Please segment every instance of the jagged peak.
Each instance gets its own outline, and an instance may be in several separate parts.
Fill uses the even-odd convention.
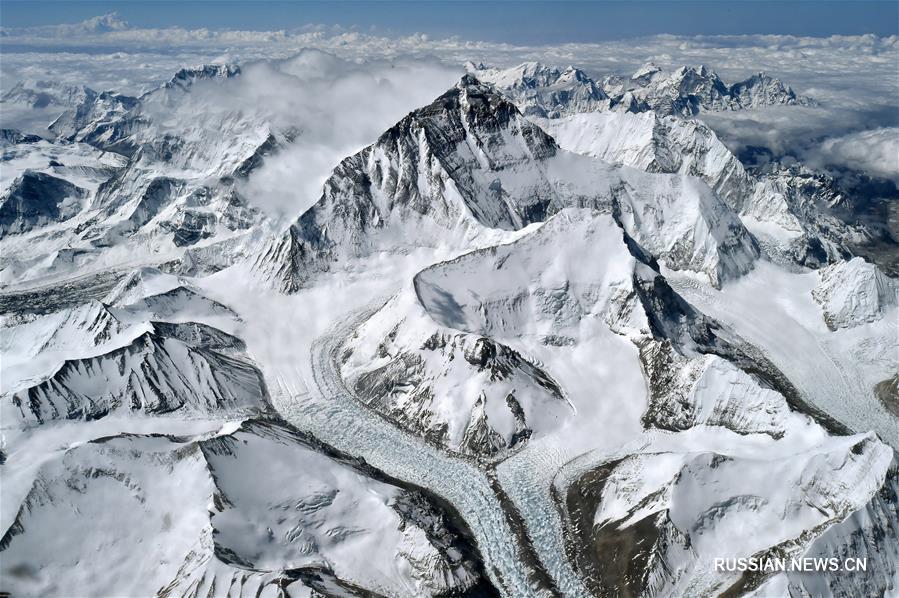
[[[653,75],[657,73],[662,72],[663,69],[652,61],[650,61],[645,63],[632,75],[631,79],[638,79],[644,77]]]
[[[555,147],[555,142],[547,135],[524,119],[516,106],[490,84],[484,83],[470,72],[462,76],[457,84],[428,105],[413,111],[398,123],[386,131],[379,139],[378,143],[394,137],[413,123],[431,122],[436,118],[457,118],[452,114],[458,114],[471,126],[477,129],[490,129],[507,126],[511,120],[518,120],[522,127],[534,130],[545,144]]]
[[[458,84],[454,87],[461,90],[468,87],[477,86],[481,86],[482,84],[479,79],[470,73],[465,73],[461,78]]]
[[[791,97],[795,96],[795,92],[791,88],[778,78],[773,77],[762,71],[759,72],[741,81],[734,83],[731,87],[732,93],[738,93],[741,88],[751,88],[759,86],[765,88],[772,88]]]
[[[166,89],[178,88],[185,90],[199,80],[214,80],[218,79],[225,80],[241,75],[241,67],[236,64],[204,64],[194,67],[188,67],[182,68],[173,75],[161,88]]]
[[[561,77],[570,77],[580,82],[589,83],[594,83],[592,79],[582,70],[572,65],[568,65],[561,73]]]

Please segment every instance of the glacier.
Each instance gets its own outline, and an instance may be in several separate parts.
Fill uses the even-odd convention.
[[[729,85],[705,66],[663,70],[650,63],[633,74],[592,78],[582,69],[530,62],[504,69],[467,62],[456,84],[329,165],[318,196],[284,219],[258,205],[254,192],[305,133],[265,105],[243,106],[229,100],[255,65],[217,64],[184,69],[138,97],[29,79],[3,92],[3,104],[55,115],[38,137],[3,124],[0,184],[0,476],[0,591],[21,595],[334,595],[434,596],[747,595],[891,595],[899,589],[899,517],[897,513],[897,283],[889,268],[856,250],[883,234],[857,217],[856,204],[828,175],[796,163],[761,170],[743,164],[701,117],[712,112],[817,105],[765,73]],[[830,556],[869,558],[868,573],[745,573],[714,570],[713,560],[719,557]],[[279,66],[337,68],[336,57],[308,56]]]

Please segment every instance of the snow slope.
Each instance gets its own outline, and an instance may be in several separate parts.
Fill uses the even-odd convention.
[[[266,592],[285,587],[291,592],[375,592],[385,595],[413,595],[459,591],[476,583],[479,574],[475,563],[460,551],[444,517],[426,497],[373,478],[365,469],[338,456],[321,454],[321,448],[278,421],[250,420],[192,437],[134,434],[108,436],[72,446],[47,460],[40,468],[15,521],[0,541],[6,588],[24,594],[60,594],[75,588],[89,594],[154,594],[174,596],[198,592],[211,596]],[[102,573],[80,563],[83,554],[112,551]]]
[[[535,121],[565,149],[598,158],[606,162],[631,166],[650,172],[676,173],[699,177],[704,181],[733,209],[740,212],[747,197],[755,184],[739,161],[724,145],[710,128],[696,120],[687,120],[663,116],[650,112],[636,114],[625,112],[585,112],[562,118]]]
[[[469,75],[432,104],[410,114],[371,146],[342,162],[326,183],[321,199],[298,219],[279,240],[267,246],[254,260],[258,274],[282,291],[291,292],[343,260],[411,245],[473,247],[485,228],[513,230],[541,221],[565,207],[595,207],[614,211],[628,232],[655,256],[680,269],[704,273],[716,286],[749,270],[759,250],[730,208],[699,180],[682,176],[646,174],[559,150],[554,140],[519,114],[516,107]]]
[[[866,262],[861,258],[857,257],[847,262],[841,262],[821,269],[818,273],[821,283],[811,291],[814,300],[821,304],[825,321],[830,329],[847,328],[879,320],[899,303],[899,288],[896,283],[881,272],[876,265]]]
[[[718,595],[843,595],[857,587],[872,595],[889,595],[897,589],[896,448],[899,437],[893,406],[897,350],[895,281],[860,259],[845,261],[848,237],[865,231],[838,218],[848,203],[822,175],[794,167],[751,176],[706,126],[682,116],[712,110],[806,101],[763,75],[729,87],[707,69],[643,69],[631,79],[595,82],[579,70],[533,64],[506,71],[477,67],[433,102],[408,114],[367,147],[337,163],[316,204],[279,232],[243,195],[241,181],[295,135],[272,126],[264,109],[205,109],[205,100],[227,94],[242,71],[226,64],[185,70],[141,98],[56,89],[45,106],[62,110],[49,141],[3,132],[3,274],[0,377],[0,575],[14,594],[303,595]],[[861,555],[871,559],[872,575],[743,574],[714,571],[715,557]],[[44,101],[22,85],[20,105]]]

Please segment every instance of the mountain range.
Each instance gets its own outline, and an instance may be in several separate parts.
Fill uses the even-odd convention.
[[[2,416],[2,590],[17,595],[568,595],[889,595],[899,590],[899,463],[897,285],[888,256],[872,262],[859,247],[896,241],[857,217],[857,200],[808,167],[784,164],[762,172],[746,167],[702,120],[703,112],[816,104],[763,73],[729,86],[706,67],[642,68],[631,77],[593,79],[581,70],[528,63],[505,70],[470,64],[454,86],[333,166],[317,201],[285,224],[256,206],[248,185],[271,157],[285,155],[304,131],[273,123],[263,107],[220,108],[205,100],[228,93],[243,75],[237,64],[187,68],[140,97],[25,81],[2,95],[5,104],[59,112],[41,136],[4,128],[0,205]],[[726,571],[712,565],[720,558],[867,558],[868,571]]]

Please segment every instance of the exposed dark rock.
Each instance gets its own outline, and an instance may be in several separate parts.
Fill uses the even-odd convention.
[[[23,233],[38,227],[64,221],[76,215],[82,208],[82,201],[88,196],[86,191],[65,180],[45,173],[27,170],[14,181],[10,187],[0,198],[0,233],[7,234]]]

